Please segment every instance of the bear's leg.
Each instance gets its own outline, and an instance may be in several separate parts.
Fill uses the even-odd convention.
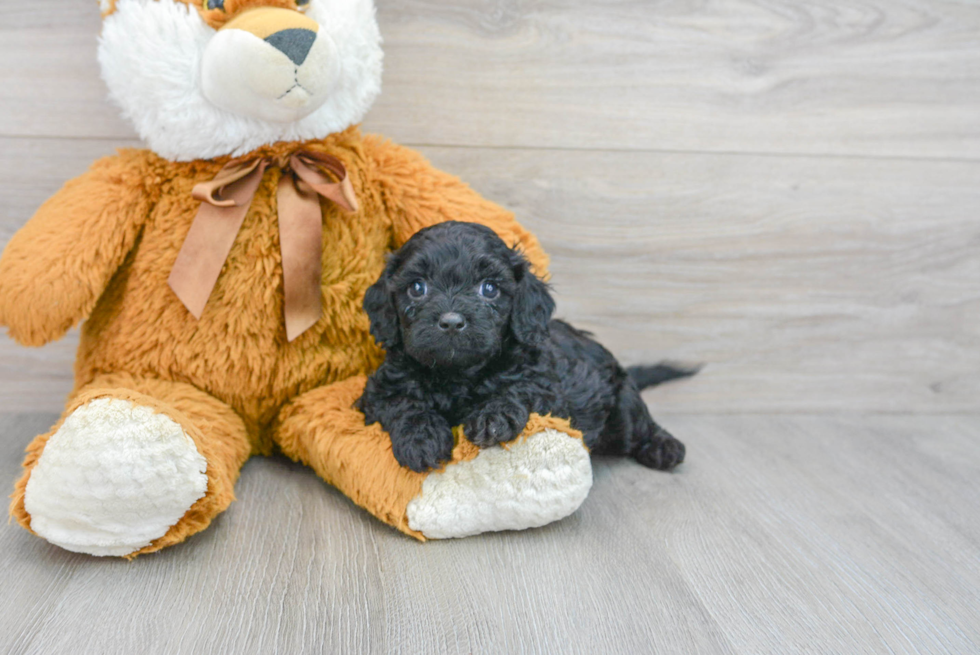
[[[190,385],[118,374],[101,376],[72,396],[61,419],[49,432],[36,438],[28,447],[22,478],[16,483],[10,514],[26,529],[67,550],[95,555],[135,556],[177,543],[203,528],[233,500],[233,486],[251,449],[245,426],[237,414],[223,403]]]
[[[521,438],[507,445],[481,450],[462,438],[454,449],[452,461],[440,470],[421,474],[399,466],[392,454],[390,440],[377,424],[365,427],[363,414],[352,407],[363,391],[365,378],[360,377],[315,389],[296,398],[284,407],[274,427],[273,437],[287,456],[311,466],[318,474],[379,519],[418,539],[463,537],[490,531],[537,527],[565,517],[580,507],[593,483],[590,459],[580,434],[570,428],[567,421],[533,415]]]

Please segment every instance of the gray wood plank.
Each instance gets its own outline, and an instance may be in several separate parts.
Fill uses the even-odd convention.
[[[96,63],[97,36],[100,24],[96,3],[57,2],[49,5],[49,17],[54,18],[70,5],[85,4],[89,11],[76,19],[76,12],[68,9],[65,23],[0,30],[0,135],[135,138],[134,129],[120,117],[118,108],[110,103]],[[11,8],[23,4],[7,2],[0,6],[0,16],[6,17]]]
[[[980,472],[980,421],[969,416],[701,416],[676,414],[661,417],[665,425],[689,444],[689,460],[674,474],[656,473],[624,460],[597,459],[594,489],[583,507],[569,519],[544,529],[417,545],[368,517],[304,468],[278,459],[255,459],[246,466],[233,507],[209,529],[183,545],[129,563],[74,555],[47,545],[14,526],[0,527],[0,575],[17,583],[0,585],[0,631],[12,653],[440,652],[615,653],[973,653],[980,649],[980,628],[974,613],[980,598],[980,492],[974,482]],[[0,417],[0,471],[7,480],[15,474],[21,446],[54,416]]]
[[[723,421],[705,421],[689,417],[671,423],[674,432],[691,436],[690,465],[715,471],[669,518],[639,500],[621,476],[614,479],[630,515],[634,510],[650,520],[678,520],[683,527],[671,542],[670,554],[720,627],[741,652],[908,653],[975,653],[980,635],[976,614],[980,593],[971,573],[980,571],[980,543],[977,530],[980,495],[974,483],[980,466],[976,451],[980,422],[973,418],[787,416],[783,417],[732,417]]]
[[[562,3],[379,1],[378,14],[386,45],[385,89],[366,125],[408,144],[681,150],[686,151],[843,154],[977,159],[980,155],[980,6],[948,0],[868,0],[858,3],[728,0],[713,3],[620,1],[601,3],[578,0]],[[30,3],[3,3],[0,15],[0,135],[128,138],[134,134],[107,102],[95,62],[95,38],[100,25],[94,1],[38,0]]]
[[[734,0],[711,2],[576,1],[556,3],[472,2],[465,4],[422,0],[381,4],[387,56],[386,89],[370,117],[373,127],[405,142],[445,145],[643,149],[726,152],[817,153],[977,158],[980,151],[980,54],[976,39],[980,23],[980,7],[973,3],[865,0],[859,3]]]
[[[629,364],[669,358],[708,363],[699,378],[653,391],[659,405],[669,409],[715,412],[841,410],[898,411],[976,411],[980,388],[980,294],[980,222],[979,168],[965,163],[605,152],[579,157],[561,151],[477,150],[467,148],[425,150],[442,169],[462,172],[484,194],[512,208],[538,235],[553,257],[553,281],[561,314],[594,333]]]
[[[586,156],[560,151],[454,148],[423,148],[437,166],[461,175],[488,197],[511,208],[538,235],[553,258],[553,281],[561,315],[594,332],[627,364],[670,358],[708,364],[696,379],[651,392],[658,405],[672,411],[725,412],[754,411],[977,411],[980,407],[980,205],[980,163],[655,153],[592,152]],[[0,139],[0,197],[10,199],[0,210],[0,246],[46,196],[117,143],[80,140]],[[0,408],[57,411],[69,387],[75,334],[43,349],[22,349],[5,338],[0,341]]]

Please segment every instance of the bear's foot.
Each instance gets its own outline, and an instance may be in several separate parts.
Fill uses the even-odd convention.
[[[127,400],[99,397],[75,409],[48,441],[26,485],[24,505],[32,531],[54,544],[71,551],[99,555],[126,556],[144,548],[167,533],[207,491],[206,460],[180,425],[167,416]]]
[[[466,537],[484,532],[539,527],[572,514],[584,501],[592,485],[591,457],[580,432],[572,428],[567,419],[532,414],[520,437],[504,445],[481,450],[466,438],[465,429],[457,431],[453,458],[443,469],[421,474],[401,466],[393,455],[391,439],[378,422],[365,426],[365,416],[353,406],[363,393],[366,377],[358,376],[308,391],[286,404],[272,428],[273,438],[287,456],[310,466],[323,478],[376,517],[416,539]]]
[[[422,484],[422,492],[407,505],[408,526],[428,538],[440,539],[464,537],[490,531],[517,530],[542,526],[570,515],[583,503],[592,485],[592,471],[589,453],[581,440],[554,429],[549,428],[506,445],[483,450],[473,459],[452,464],[441,471],[430,473]]]

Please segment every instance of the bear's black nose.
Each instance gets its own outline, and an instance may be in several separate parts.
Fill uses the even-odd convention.
[[[461,331],[465,328],[466,324],[464,317],[458,313],[454,312],[448,312],[441,316],[438,324],[440,329],[447,332],[456,332]]]
[[[265,38],[267,42],[282,52],[299,67],[304,62],[317,36],[315,31],[302,28],[291,28],[276,32]]]

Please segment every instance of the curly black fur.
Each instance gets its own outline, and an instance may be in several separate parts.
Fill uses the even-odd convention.
[[[650,468],[670,469],[684,460],[685,446],[653,421],[639,393],[641,388],[697,372],[669,366],[633,367],[631,376],[592,336],[550,316],[556,307],[546,285],[530,271],[527,261],[518,251],[510,248],[490,229],[474,223],[447,222],[421,230],[390,258],[380,279],[367,291],[364,302],[374,337],[388,351],[385,362],[369,380],[357,406],[365,415],[366,424],[377,422],[390,434],[394,456],[402,465],[421,472],[449,460],[454,443],[451,426],[462,424],[467,437],[481,448],[512,440],[520,434],[532,412],[569,418],[593,453],[628,455]]]

